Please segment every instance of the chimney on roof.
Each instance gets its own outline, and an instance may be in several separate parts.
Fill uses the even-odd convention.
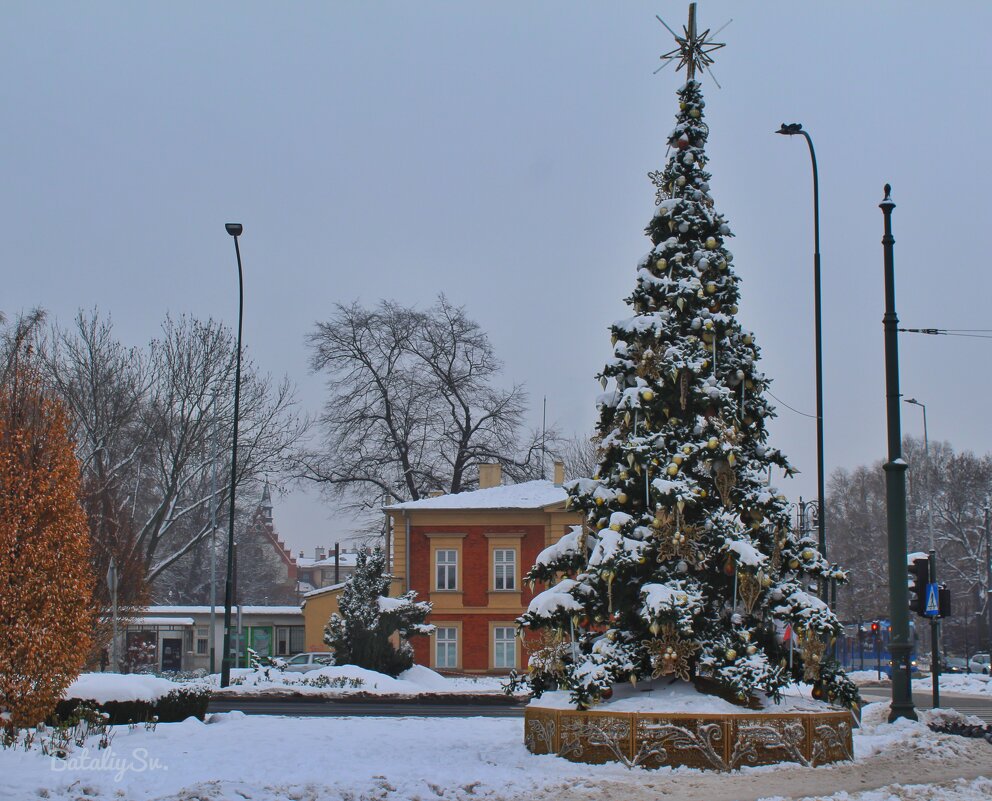
[[[315,560],[320,561],[324,559],[326,555],[325,549],[319,546],[315,548]]]
[[[299,553],[299,558],[304,558],[304,551],[301,550]]]
[[[565,477],[565,466],[563,461],[559,460],[554,462],[554,483],[556,486],[560,486],[564,483]]]
[[[483,489],[501,486],[501,464],[480,464],[479,469],[479,488]]]

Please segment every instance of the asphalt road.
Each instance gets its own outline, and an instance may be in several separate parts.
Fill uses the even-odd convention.
[[[953,708],[962,713],[979,717],[987,723],[992,723],[992,699],[987,699],[974,696],[940,692],[940,708]],[[860,690],[864,701],[891,701],[891,689],[883,687],[871,687]],[[913,692],[914,705],[922,709],[932,709],[932,693],[928,691]]]
[[[375,717],[472,717],[476,716],[493,717],[523,717],[524,709],[523,705],[483,703],[477,704],[460,703],[456,704],[404,702],[380,702],[370,701],[352,702],[302,698],[274,699],[231,696],[212,699],[208,707],[208,713],[233,711],[237,710],[249,714],[293,716],[318,716],[337,717],[352,716]]]

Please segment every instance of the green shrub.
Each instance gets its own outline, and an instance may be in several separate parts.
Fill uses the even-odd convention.
[[[98,704],[90,700],[74,698],[60,700],[49,722],[71,719],[79,706],[90,707],[109,715],[109,723],[114,724],[141,723],[153,720],[160,722],[178,722],[192,716],[204,720],[210,697],[210,690],[206,688],[180,688],[171,692],[154,702],[142,701],[114,701]]]

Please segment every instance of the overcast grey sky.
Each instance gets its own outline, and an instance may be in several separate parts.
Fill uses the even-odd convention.
[[[0,37],[4,164],[0,208],[0,249],[7,278],[0,306],[8,315],[40,304],[61,321],[94,304],[113,315],[119,337],[132,344],[148,342],[166,312],[214,316],[236,324],[237,277],[227,220],[244,223],[245,346],[264,370],[293,377],[305,407],[316,412],[322,401],[322,380],[308,374],[304,336],[337,303],[388,297],[425,306],[442,290],[488,330],[510,380],[527,384],[536,425],[545,394],[550,420],[566,431],[592,430],[597,373],[609,353],[608,322],[628,313],[621,300],[633,287],[635,263],[650,246],[642,232],[654,209],[648,171],[662,167],[681,77],[671,68],[651,74],[673,41],[653,15],[683,25],[687,2],[551,2],[43,3],[6,1]],[[802,412],[814,412],[810,166],[804,141],[773,135],[781,122],[801,121],[814,137],[820,167],[823,273],[826,462],[828,470],[878,460],[885,452],[880,210],[883,183],[893,183],[899,314],[905,326],[989,328],[988,218],[990,51],[981,41],[992,22],[992,4],[905,2],[704,2],[699,3],[701,25],[716,28],[732,17],[714,70],[722,89],[705,79],[713,195],[734,230],[735,267],[743,280],[742,321],[755,331],[776,396]],[[988,417],[990,340],[902,335],[902,391],[927,403],[931,436],[980,452],[992,450]],[[276,525],[293,549],[334,542],[347,526],[334,509],[299,491],[276,501]],[[815,423],[780,406],[772,437],[803,474],[780,485],[791,495],[815,495]],[[904,431],[921,433],[919,409],[904,408]]]

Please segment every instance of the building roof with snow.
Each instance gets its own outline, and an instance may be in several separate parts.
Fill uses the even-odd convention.
[[[563,487],[548,480],[534,480],[517,484],[497,486],[465,492],[444,495],[396,504],[384,507],[384,511],[445,510],[466,510],[470,509],[487,510],[508,509],[506,510],[542,509],[564,503],[567,495]]]

